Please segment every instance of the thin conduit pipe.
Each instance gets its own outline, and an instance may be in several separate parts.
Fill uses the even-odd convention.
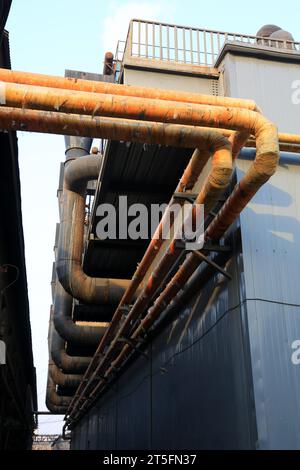
[[[85,80],[81,79],[69,78],[17,71],[13,71],[5,69],[0,69],[0,81],[21,84],[54,88],[77,91],[108,94],[131,96],[143,98],[151,98],[172,101],[170,100],[185,102],[211,105],[226,106],[249,109],[255,111],[260,111],[254,101],[250,100],[225,97],[219,97],[194,93],[183,92],[172,90],[157,89],[144,87],[140,87]]]
[[[232,161],[231,146],[228,140],[215,131],[203,131],[203,138],[202,147],[206,153],[205,158],[201,158],[201,149],[196,150],[180,181],[178,186],[181,191],[188,184],[190,188],[193,187],[210,153],[213,153],[212,162],[212,168],[196,200],[196,204],[203,204],[206,214],[210,211],[229,183],[232,172]],[[138,298],[126,319],[122,324],[113,340],[111,345],[105,353],[103,368],[112,358],[112,354],[116,348],[123,349],[118,339],[127,334],[131,325],[137,318],[136,312],[144,309],[164,277],[181,254],[182,250],[177,245],[177,240],[173,239],[168,248],[166,256],[159,262],[159,271],[160,275],[159,280],[152,274],[149,279],[146,286]],[[167,210],[133,278],[133,280],[120,303],[114,315],[109,328],[103,337],[96,352],[97,357],[103,356],[105,346],[113,336],[118,325],[122,317],[122,307],[132,299],[133,293],[151,264],[163,242],[162,234],[164,233],[164,227],[168,219],[168,212]],[[92,372],[95,362],[93,359],[86,373],[86,376]],[[76,395],[81,392],[83,385],[80,385],[79,389]],[[193,218],[195,221],[195,212],[192,208],[193,214]]]
[[[257,153],[254,161],[249,169],[240,182],[235,187],[232,193],[206,232],[206,237],[214,239],[220,238],[234,221],[253,196],[258,190],[272,175],[276,171],[279,155],[279,151],[277,131],[276,127],[262,116],[259,115],[253,116],[254,113],[249,113],[248,130],[256,136]],[[159,297],[160,301],[155,304],[155,308],[164,308],[165,302],[170,301],[174,292],[179,291],[200,263],[198,257],[195,253],[191,253],[163,292]],[[217,122],[220,127],[227,123],[226,112],[222,119],[219,118]],[[104,360],[103,358],[92,375],[93,378],[99,371]],[[88,388],[92,379],[90,379],[83,392]],[[209,121],[213,118],[210,114],[207,117]],[[88,370],[93,368],[93,360]],[[88,379],[88,371],[87,372],[84,379]],[[233,127],[238,123],[233,122]],[[243,122],[247,116],[243,116]],[[154,313],[152,309],[150,316]],[[97,358],[97,351],[94,358]],[[74,399],[71,405],[74,406]],[[81,396],[78,401],[83,397]]]

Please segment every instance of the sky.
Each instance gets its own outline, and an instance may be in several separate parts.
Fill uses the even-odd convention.
[[[115,51],[118,40],[125,40],[130,18],[137,18],[209,29],[254,35],[262,25],[269,23],[275,24],[291,32],[299,42],[300,37],[298,33],[299,17],[299,0],[290,0],[284,4],[277,2],[265,2],[253,0],[249,3],[235,0],[209,2],[200,0],[144,0],[138,1],[112,0],[13,0],[9,18],[6,27],[10,33],[10,44],[12,68],[18,70],[64,76],[65,69],[72,69],[98,73],[102,73],[104,53],[109,50]],[[37,371],[39,410],[45,410],[45,393],[48,357],[47,340],[49,313],[51,301],[51,290],[50,286],[53,256],[55,225],[58,220],[58,206],[56,196],[59,173],[59,163],[64,160],[64,137],[19,132],[18,137],[25,247],[35,366]],[[40,417],[38,433],[60,433],[63,419],[56,416]]]

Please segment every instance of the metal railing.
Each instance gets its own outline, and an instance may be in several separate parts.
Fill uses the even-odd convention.
[[[300,52],[300,43],[292,41],[266,38],[241,34],[202,29],[143,20],[133,19],[130,23],[126,41],[119,41],[115,58],[118,66],[125,57],[137,58],[179,63],[184,64],[213,67],[220,52],[226,42],[236,42],[250,44],[263,47],[271,47],[293,51]]]

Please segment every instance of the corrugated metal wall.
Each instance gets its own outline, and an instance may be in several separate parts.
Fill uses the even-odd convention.
[[[300,290],[298,284],[300,260],[300,161],[298,156],[282,154],[278,170],[270,182],[263,187],[241,215],[241,225],[246,293],[250,348],[253,367],[253,380],[257,415],[258,437],[258,446],[265,449],[300,448],[300,366],[292,363],[292,343],[300,338]],[[245,171],[248,162],[242,160],[238,165]]]

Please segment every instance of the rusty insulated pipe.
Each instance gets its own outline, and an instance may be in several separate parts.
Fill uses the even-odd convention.
[[[274,172],[276,168],[278,158],[275,154],[272,156],[267,154],[257,162],[255,160],[243,178],[235,187],[233,191],[215,218],[206,230],[205,235],[205,239],[219,240],[258,190],[270,177]],[[144,335],[144,331],[148,331],[160,314],[164,311],[166,307],[175,297],[204,259],[196,252],[191,252],[170,282],[151,307],[134,332],[131,337],[133,343]],[[128,343],[122,350],[116,359],[111,363],[111,367],[106,371],[105,376],[107,376],[124,362],[132,350],[131,346]],[[94,397],[104,384],[104,381],[98,383],[91,395],[90,398]],[[159,274],[155,271],[154,275]]]
[[[174,90],[167,90],[155,88],[137,87],[101,82],[70,78],[66,78],[55,76],[8,70],[0,68],[0,81],[21,84],[77,91],[128,96],[133,96],[143,98],[150,98],[164,100],[170,100],[183,102],[222,106],[226,106],[249,109],[255,111],[259,110],[255,102],[251,100],[239,99],[227,97],[219,97],[194,93],[182,92]]]
[[[201,127],[160,123],[104,117],[99,117],[43,111],[6,107],[0,107],[0,127],[7,130],[67,135],[85,135],[94,138],[100,138],[125,141],[167,145],[188,148],[197,148],[201,141]],[[228,129],[213,129],[218,131],[232,142],[234,159],[236,158],[243,144],[248,147],[256,147],[256,142],[251,138],[245,142],[245,136],[250,133],[233,132]],[[280,150],[289,152],[300,153],[300,135],[279,133]]]
[[[237,124],[242,131],[242,126],[256,135],[256,143],[257,149],[256,158],[247,172],[219,212],[217,216],[207,229],[206,234],[206,238],[219,239],[236,219],[242,210],[257,191],[272,175],[276,171],[279,155],[279,151],[277,131],[276,127],[262,116],[256,113],[247,113],[247,117],[241,109],[240,122],[237,122],[237,115],[232,122],[234,128]],[[201,262],[196,253],[191,253],[156,302],[141,324],[143,329],[147,321],[154,321],[156,313],[158,315],[172,299],[185,283]],[[89,381],[84,389],[86,391],[104,363],[105,357],[96,368],[94,363],[98,361],[97,351],[94,357],[85,376]],[[222,116],[216,111],[218,117],[217,124],[222,127],[226,127],[229,117],[226,110]],[[152,277],[156,279],[156,282],[163,282],[163,276],[160,269],[161,263],[156,269]],[[206,118],[210,122],[213,117],[214,113],[211,109],[211,113]],[[143,306],[147,305],[151,298],[145,298],[143,302]],[[91,377],[88,377],[88,371],[95,369]],[[71,406],[74,414],[74,400]],[[139,315],[143,312],[140,310],[135,314]],[[131,348],[126,346],[123,351]],[[82,399],[82,395],[80,396],[77,403]],[[168,252],[166,252],[164,257],[168,257]]]
[[[212,106],[141,98],[80,92],[41,87],[36,87],[7,83],[2,83],[0,93],[2,103],[8,106],[13,106],[25,108],[35,108],[43,110],[81,113],[89,114],[93,116],[98,115],[135,119],[158,122],[173,123],[188,125],[203,125],[207,127],[218,127],[249,132],[255,134],[258,154],[261,153],[260,144],[266,139],[260,139],[256,132],[262,132],[262,128],[267,121],[259,114],[252,111],[230,107]],[[270,135],[275,135],[277,146],[278,142],[277,130],[271,130],[272,126],[269,122]]]
[[[156,273],[150,276],[147,283],[124,322],[119,326],[122,315],[123,306],[131,302],[133,295],[164,241],[163,236],[165,226],[169,221],[169,214],[167,209],[134,276],[131,284],[125,293],[115,313],[109,328],[103,337],[96,352],[94,359],[102,357],[105,347],[113,336],[112,344],[106,352],[101,364],[101,371],[111,361],[116,349],[121,350],[122,348],[119,338],[126,335],[138,317],[139,313],[145,309],[162,280],[181,254],[181,250],[177,245],[177,238],[172,240],[164,257],[160,262],[156,272],[160,272],[157,278]],[[178,185],[178,189],[182,191],[187,186],[192,189],[211,152],[212,156],[212,168],[204,183],[202,188],[197,197],[196,203],[204,205],[205,213],[209,213],[229,183],[232,172],[232,161],[231,146],[228,140],[217,132],[203,130],[203,139],[201,147],[195,151]],[[96,360],[93,360],[86,373],[87,377],[92,371]],[[82,382],[78,390],[79,394],[84,386]],[[195,220],[195,213],[192,208],[193,219]],[[119,331],[114,337],[117,326]]]
[[[69,162],[65,168],[62,210],[56,267],[58,278],[64,289],[73,297],[85,303],[104,304],[113,304],[119,302],[129,284],[129,280],[108,279],[94,278],[86,275],[83,270],[81,262],[82,258],[84,231],[85,207],[85,195],[87,182],[98,177],[102,160],[98,157],[89,155]]]
[[[167,145],[175,147],[196,148],[201,145],[202,139],[201,128],[194,126],[185,126],[174,124],[169,124],[114,118],[96,117],[81,115],[52,112],[6,107],[0,107],[0,127],[7,130],[17,130],[33,132],[61,134],[62,135],[83,135],[91,137],[142,143]],[[227,131],[230,135],[231,131]]]
[[[214,131],[210,131],[201,129],[202,141],[192,156],[180,180],[175,192],[184,192],[192,190],[198,178],[212,153],[212,168],[198,197],[198,204],[204,204],[206,214],[212,209],[221,193],[227,185],[232,171],[231,147],[229,142],[226,138]],[[173,220],[170,213],[170,207],[175,203],[184,204],[184,200],[173,197],[172,198],[163,216],[143,257],[136,270],[129,287],[125,293],[111,322],[110,327],[105,334],[101,342],[103,346],[111,337],[122,315],[122,306],[132,302],[133,296],[158,252],[164,242],[163,234],[166,232],[166,224],[173,226]],[[175,250],[175,241],[173,246],[170,251]],[[99,349],[102,349],[100,344]]]
[[[28,109],[32,109],[99,116],[114,117],[159,122],[195,125],[216,126],[216,111],[219,110],[220,119],[230,113],[237,114],[254,112],[246,109],[199,104],[144,98],[92,93],[26,85],[0,82],[0,93],[1,103],[6,106]],[[234,125],[227,121],[225,128],[235,129]],[[209,110],[213,111],[211,121],[207,124]]]

